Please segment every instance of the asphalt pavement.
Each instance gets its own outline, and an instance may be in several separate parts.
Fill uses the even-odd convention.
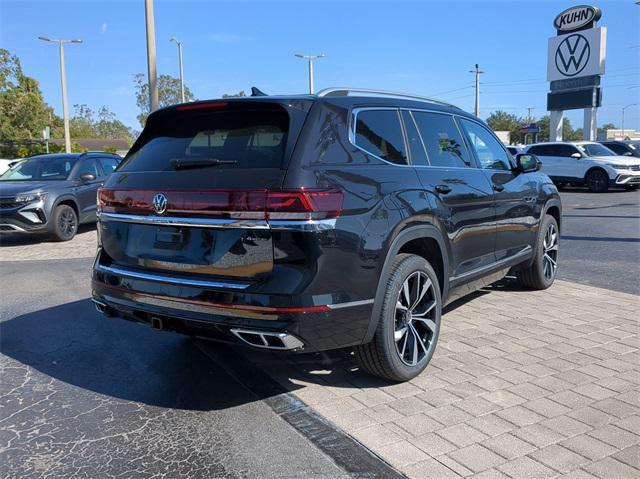
[[[563,209],[563,218],[559,256],[558,278],[566,280],[634,294],[640,294],[640,191],[613,190],[602,194],[589,193],[584,189],[570,188],[561,190]]]
[[[192,339],[126,322],[109,320],[96,312],[88,298],[91,260],[75,259],[63,261],[1,262],[0,288],[2,292],[0,369],[2,373],[0,436],[0,475],[4,478],[23,477],[106,477],[180,477],[199,478],[272,477],[339,478],[352,476],[302,434],[278,411],[230,375],[222,362],[212,361]]]

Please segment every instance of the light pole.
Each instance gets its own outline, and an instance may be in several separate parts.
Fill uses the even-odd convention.
[[[480,75],[484,73],[484,71],[479,70],[479,65],[475,63],[475,70],[468,71],[475,74],[475,108],[474,112],[475,116],[479,116],[480,112],[480,89],[479,91],[480,83]]]
[[[296,57],[308,60],[309,80],[309,93],[312,94],[314,93],[313,64],[313,60],[318,58],[322,58],[326,55],[322,54],[301,54],[297,53],[299,54],[295,54]]]
[[[68,105],[67,96],[66,77],[64,53],[64,43],[82,43],[82,40],[76,39],[54,39],[44,36],[38,36],[39,39],[44,41],[58,43],[59,47],[61,80],[63,111],[64,132],[65,140],[65,149],[66,153],[71,153],[71,147],[69,126]]]
[[[148,65],[148,75],[150,102],[150,111],[152,112],[158,108],[159,99],[158,101],[157,78],[156,57],[155,34],[153,4],[153,0],[145,0],[146,33]]]
[[[185,104],[185,92],[183,72],[183,53],[182,47],[183,43],[179,41],[174,37],[170,38],[170,42],[176,43],[178,47],[179,61],[180,85],[181,89],[181,102]]]
[[[624,106],[622,109],[622,122],[621,126],[622,134],[622,139],[624,139],[625,132],[624,128],[625,110],[628,108],[636,105],[636,103],[635,103]]]

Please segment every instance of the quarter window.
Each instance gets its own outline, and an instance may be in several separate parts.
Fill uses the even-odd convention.
[[[471,166],[469,155],[464,146],[464,142],[452,116],[444,114],[421,112],[416,111],[412,112],[422,139],[426,148],[429,161],[432,166],[449,167],[467,167]]]
[[[356,117],[355,140],[356,145],[374,155],[387,161],[398,164],[407,164],[407,157],[403,134],[400,122],[399,115],[397,110],[366,110],[358,112]]]
[[[468,137],[470,146],[475,152],[481,168],[485,169],[510,170],[510,163],[507,157],[508,153],[494,136],[485,128],[477,123],[461,118],[460,121],[466,132]]]

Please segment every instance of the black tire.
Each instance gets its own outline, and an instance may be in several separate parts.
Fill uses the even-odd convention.
[[[361,369],[373,375],[392,381],[407,381],[419,375],[427,366],[435,350],[439,333],[442,307],[442,299],[436,273],[428,262],[418,255],[401,254],[394,259],[386,286],[380,315],[372,342],[355,347],[355,355]],[[409,299],[405,295],[405,281],[407,284]]]
[[[592,169],[587,175],[585,179],[585,183],[588,188],[591,192],[599,193],[603,193],[608,191],[609,185],[609,178],[607,174],[604,170],[598,169]]]
[[[562,189],[566,187],[566,183],[564,182],[556,182],[555,184],[558,190]]]
[[[78,228],[78,217],[74,209],[68,205],[60,205],[55,208],[52,217],[52,228],[51,230],[53,238],[57,241],[69,241],[76,235]]]
[[[535,256],[532,263],[528,268],[519,270],[515,273],[520,284],[526,287],[539,290],[543,290],[548,288],[553,284],[557,272],[558,250],[560,235],[556,219],[550,215],[546,215],[543,220],[540,227],[540,231],[535,250]],[[554,230],[556,235],[554,239],[549,238],[550,229]],[[548,255],[549,259],[544,257]]]

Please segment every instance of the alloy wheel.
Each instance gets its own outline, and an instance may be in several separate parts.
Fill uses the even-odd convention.
[[[67,210],[63,211],[59,218],[59,224],[60,230],[63,234],[66,239],[73,236],[77,227],[75,214],[71,211]]]
[[[431,350],[435,345],[438,325],[436,324],[437,302],[434,286],[428,276],[423,271],[416,271],[406,278],[398,295],[395,311],[395,323],[394,336],[396,351],[403,363],[409,366],[415,366],[431,354]]]
[[[559,240],[558,230],[554,224],[549,224],[543,240],[543,272],[545,279],[550,280],[554,278],[557,267],[557,263]]]

